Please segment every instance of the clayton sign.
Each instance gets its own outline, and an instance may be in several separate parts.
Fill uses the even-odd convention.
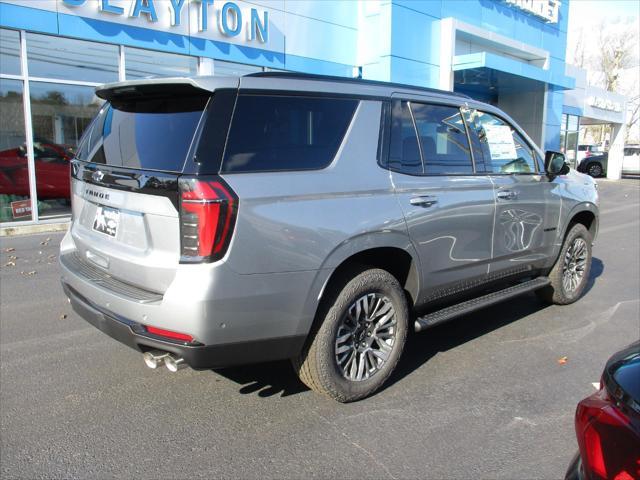
[[[128,5],[122,0],[88,0],[62,0],[63,4],[72,9],[85,9],[88,5],[92,4],[99,14],[109,17],[112,22],[117,18],[124,19],[137,19],[144,18],[152,24],[159,23],[159,15],[164,16],[169,13],[171,27],[180,27],[185,20],[188,24],[189,18],[182,13],[190,7],[197,10],[197,23],[199,32],[206,32],[211,28],[217,28],[225,37],[242,37],[243,29],[247,40],[256,40],[261,43],[269,42],[269,12],[252,7],[243,9],[235,2],[219,2],[211,0],[128,0]]]

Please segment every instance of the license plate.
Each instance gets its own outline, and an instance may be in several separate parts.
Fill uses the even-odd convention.
[[[93,225],[93,230],[112,237],[116,237],[119,222],[120,212],[116,209],[98,205]]]

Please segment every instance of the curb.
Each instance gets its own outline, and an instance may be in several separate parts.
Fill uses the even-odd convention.
[[[69,229],[70,221],[65,222],[31,225],[23,225],[0,228],[0,237],[8,237],[41,233],[54,232],[65,232]]]

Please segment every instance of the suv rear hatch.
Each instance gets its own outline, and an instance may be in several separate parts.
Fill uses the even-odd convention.
[[[147,82],[130,82],[99,89],[96,94],[107,101],[83,136],[72,170],[72,205],[73,217],[71,234],[77,248],[73,260],[92,271],[151,292],[164,293],[172,281],[185,250],[184,236],[195,232],[183,230],[194,223],[181,222],[181,185],[192,185],[195,180],[184,175],[196,175],[200,169],[193,160],[200,125],[213,105],[212,92],[199,87],[189,80],[160,82],[152,80]]]

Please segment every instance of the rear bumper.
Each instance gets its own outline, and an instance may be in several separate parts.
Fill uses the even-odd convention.
[[[84,297],[71,286],[63,280],[62,287],[69,300],[74,311],[89,323],[114,339],[140,352],[156,349],[169,352],[184,359],[191,368],[198,369],[209,369],[291,358],[300,352],[306,336],[294,336],[268,339],[255,341],[213,345],[204,345],[196,343],[184,343],[165,340],[149,334],[142,325],[102,309]]]

